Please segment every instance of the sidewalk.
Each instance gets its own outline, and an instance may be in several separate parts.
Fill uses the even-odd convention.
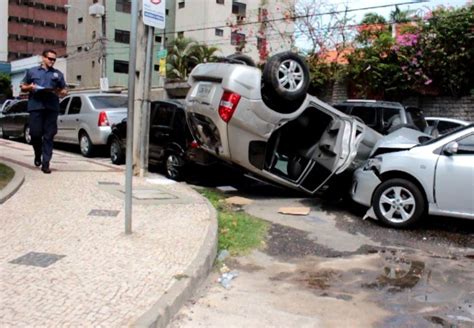
[[[51,164],[52,174],[44,174],[33,165],[33,152],[30,145],[0,139],[0,162],[13,163],[19,172],[16,180],[18,184],[24,174],[24,182],[12,196],[0,205],[0,326],[100,326],[107,327],[140,326],[164,326],[207,274],[215,257],[217,240],[217,224],[215,210],[203,197],[188,187],[178,183],[164,184],[161,176],[155,175],[145,178],[133,178],[132,235],[124,235],[124,167],[115,166],[105,159],[87,159],[82,156],[56,150]]]

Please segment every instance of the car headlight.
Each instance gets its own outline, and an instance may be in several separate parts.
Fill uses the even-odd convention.
[[[381,166],[382,162],[382,158],[380,157],[376,157],[372,158],[369,158],[364,165],[363,170],[367,170],[366,171],[370,170],[374,170],[378,172],[380,171]]]

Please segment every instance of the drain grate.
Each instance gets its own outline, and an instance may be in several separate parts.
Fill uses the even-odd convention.
[[[97,209],[92,209],[88,214],[88,216],[104,216],[102,217],[109,216],[116,217],[119,213],[121,211],[117,210],[113,210]]]
[[[53,264],[57,261],[66,256],[64,255],[60,255],[48,253],[30,252],[22,256],[9,262],[9,263],[14,264],[33,266],[41,267],[45,268]]]

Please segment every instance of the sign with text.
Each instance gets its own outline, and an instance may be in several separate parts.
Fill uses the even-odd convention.
[[[143,0],[143,6],[142,10],[143,14],[143,23],[146,25],[161,29],[165,29],[165,10],[166,12],[165,4],[165,0]]]
[[[163,50],[159,50],[157,53],[157,58],[159,59],[168,57],[167,56],[167,49],[161,49]]]

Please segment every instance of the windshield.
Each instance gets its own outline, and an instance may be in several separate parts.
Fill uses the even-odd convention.
[[[103,96],[90,96],[89,98],[92,103],[93,107],[96,109],[106,109],[123,108],[127,108],[128,106],[128,97],[124,96],[117,96],[105,95]]]
[[[448,133],[443,135],[436,138],[430,139],[426,141],[422,142],[418,145],[416,146],[422,146],[431,144],[435,143],[440,140],[445,138],[458,132],[461,130],[468,128],[473,126],[473,124],[466,126],[461,126],[455,129]]]

